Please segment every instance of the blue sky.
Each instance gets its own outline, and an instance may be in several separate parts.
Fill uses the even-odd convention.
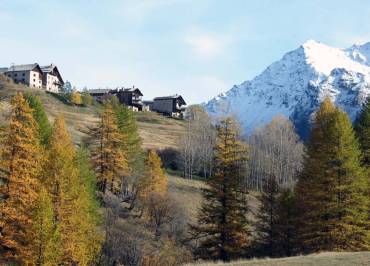
[[[264,68],[287,52],[296,48],[308,39],[314,39],[336,47],[347,47],[354,43],[370,42],[370,1],[366,0],[233,0],[134,0],[130,1],[64,0],[0,0],[0,51],[0,66],[25,63],[57,64],[64,78],[81,89],[85,86],[89,88],[125,86],[129,87],[134,85],[142,90],[145,100],[156,96],[180,93],[190,103],[198,103],[208,99],[260,73]]]

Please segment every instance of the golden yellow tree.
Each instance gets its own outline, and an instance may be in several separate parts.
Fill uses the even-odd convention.
[[[18,94],[11,100],[12,108],[10,123],[6,136],[2,144],[1,161],[1,177],[3,185],[0,184],[0,193],[2,200],[0,203],[0,238],[0,255],[11,261],[24,265],[32,264],[34,250],[32,244],[35,233],[32,229],[32,215],[35,202],[38,196],[37,192],[39,188],[40,152],[37,127],[32,116],[32,111],[24,98],[22,94]]]
[[[111,104],[110,103],[106,103],[99,126],[94,133],[98,140],[97,146],[94,152],[94,162],[98,180],[98,185],[101,192],[105,193],[107,189],[115,193],[121,191],[122,180],[124,176],[129,170],[126,155],[122,149],[122,140],[123,136],[118,129],[117,120],[115,113]]]
[[[146,167],[144,175],[140,182],[139,189],[139,198],[144,201],[148,198],[150,194],[156,194],[162,197],[167,192],[168,184],[167,176],[165,175],[164,171],[161,166],[162,165],[161,160],[157,153],[152,149],[148,154],[146,161]]]
[[[70,99],[71,103],[75,104],[76,105],[81,105],[82,103],[82,97],[80,93],[76,91],[73,91],[70,96]]]
[[[63,253],[60,261],[67,265],[91,265],[100,248],[101,237],[99,233],[97,211],[95,207],[94,192],[88,182],[89,177],[92,173],[87,164],[88,159],[77,153],[62,117],[58,117],[55,121],[52,135],[50,145],[49,157],[45,166],[45,182],[51,194],[55,216],[56,225],[60,234],[60,242],[62,246]]]
[[[60,235],[57,227],[54,223],[54,215],[52,202],[48,192],[44,187],[41,187],[35,204],[35,208],[32,219],[33,219],[33,229],[35,233],[35,236],[32,243],[35,251],[33,255],[34,256],[33,261],[34,265],[52,266],[57,265],[61,260],[62,251],[60,243]]]

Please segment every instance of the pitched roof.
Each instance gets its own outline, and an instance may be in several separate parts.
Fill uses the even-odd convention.
[[[11,65],[13,66],[9,67],[7,71],[9,72],[12,71],[10,72],[17,71],[30,71],[36,68],[39,68],[41,72],[41,69],[37,63],[35,63],[33,64],[16,65]]]
[[[166,96],[158,97],[154,98],[154,100],[162,100],[175,99],[179,99],[185,106],[186,104],[186,103],[182,97],[181,95],[176,95],[178,94],[170,96]]]
[[[122,88],[124,92],[135,92],[141,95],[142,96],[143,96],[142,92],[137,88]]]
[[[59,79],[62,82],[60,83],[64,83],[64,82],[56,65],[52,64],[45,66],[40,66],[41,69],[43,73],[49,73],[53,75],[57,75]]]

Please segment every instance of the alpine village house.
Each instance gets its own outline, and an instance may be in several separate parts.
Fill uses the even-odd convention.
[[[125,105],[134,111],[154,111],[160,113],[164,115],[173,117],[178,118],[183,118],[183,113],[185,109],[186,102],[184,100],[181,95],[166,96],[162,97],[157,97],[152,100],[154,101],[142,101],[143,93],[137,88],[133,87],[133,88],[102,89],[90,90],[89,92],[97,102],[98,101],[101,102],[105,100],[114,95],[118,98],[119,102]]]
[[[60,89],[64,84],[64,82],[57,67],[53,64],[45,66],[40,66],[36,63],[32,64],[18,65],[13,65],[8,68],[0,68],[0,73],[12,79],[15,83],[19,83],[24,84],[30,87],[39,88],[43,88],[47,91],[58,93]]]

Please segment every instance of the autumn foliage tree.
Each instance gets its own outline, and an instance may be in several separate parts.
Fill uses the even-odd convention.
[[[196,255],[201,258],[226,261],[243,256],[249,243],[249,222],[246,216],[248,208],[245,188],[239,184],[244,176],[243,168],[246,164],[247,156],[246,146],[241,142],[236,123],[230,119],[224,119],[218,126],[218,139],[215,152],[214,172],[207,182],[208,187],[203,192],[204,202],[198,216],[198,221],[197,225],[192,226],[192,236],[200,241],[196,251]]]
[[[81,105],[83,103],[81,94],[77,91],[72,91],[70,95],[70,102],[73,104],[77,105]]]
[[[304,252],[321,251],[356,251],[369,249],[368,216],[369,199],[368,194],[368,181],[365,169],[360,166],[361,153],[348,116],[333,105],[327,98],[322,104],[316,115],[307,150],[307,155],[300,178],[295,189],[296,201],[300,210],[297,221],[299,231],[300,241]]]
[[[113,108],[112,104],[108,102],[105,105],[98,128],[93,131],[93,135],[97,138],[98,142],[94,150],[94,158],[95,170],[97,173],[98,184],[100,191],[104,193],[108,190],[114,193],[120,192],[121,190],[122,180],[124,176],[129,170],[127,160],[127,156],[122,148],[123,137],[119,130],[117,122],[117,118]]]
[[[0,254],[11,262],[15,262],[24,265],[31,264],[35,253],[32,241],[35,236],[35,232],[32,228],[32,215],[34,211],[34,206],[37,199],[40,186],[39,176],[40,172],[40,151],[37,127],[32,115],[32,111],[22,94],[18,94],[11,100],[12,109],[9,128],[6,132],[6,136],[2,144],[1,155],[1,178],[4,184],[0,186],[1,203],[0,214]]]
[[[164,196],[167,191],[168,182],[167,177],[164,172],[161,166],[161,160],[157,153],[153,150],[150,150],[147,158],[145,162],[145,170],[139,186],[139,198],[143,201],[147,200],[151,194],[155,194],[159,196]]]

